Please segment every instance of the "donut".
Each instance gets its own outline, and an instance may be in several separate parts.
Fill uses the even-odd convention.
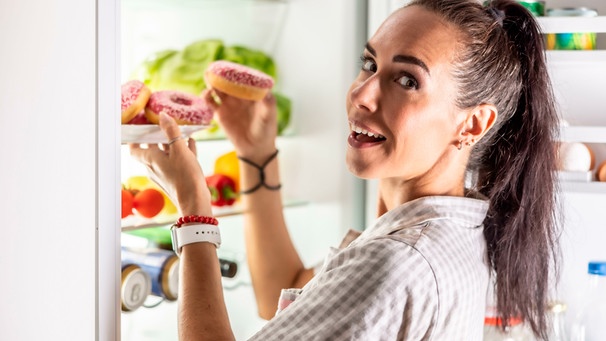
[[[132,80],[125,83],[121,86],[121,124],[127,124],[143,111],[150,97],[151,92],[145,84],[137,80]]]
[[[211,87],[238,98],[256,101],[264,98],[274,84],[273,79],[268,75],[260,71],[236,63],[220,60],[212,63],[208,66],[205,72],[205,82]]]
[[[145,109],[143,109],[131,120],[126,124],[133,125],[140,125],[151,124],[151,122],[149,122],[145,115]]]
[[[208,125],[213,117],[213,110],[208,104],[205,99],[195,95],[179,91],[164,90],[152,93],[145,108],[145,117],[153,124],[159,124],[159,114],[163,112],[174,118],[179,125]]]

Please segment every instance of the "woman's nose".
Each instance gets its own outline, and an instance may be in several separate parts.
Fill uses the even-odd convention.
[[[351,97],[351,101],[357,109],[373,112],[377,111],[380,95],[380,81],[376,74],[363,80],[358,80],[354,82],[350,95]]]

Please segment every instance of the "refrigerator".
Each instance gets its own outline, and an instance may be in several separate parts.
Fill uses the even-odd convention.
[[[376,182],[354,179],[345,169],[344,158],[348,129],[345,110],[345,95],[359,68],[358,58],[367,39],[389,13],[408,1],[384,0],[288,0],[284,1],[226,0],[102,0],[34,0],[27,2],[1,0],[0,7],[0,117],[2,212],[6,242],[0,261],[2,299],[0,303],[0,340],[176,340],[176,303],[150,296],[145,306],[129,312],[121,312],[121,248],[124,243],[137,243],[141,241],[125,235],[120,217],[120,185],[128,176],[145,174],[145,170],[130,158],[119,123],[120,86],[148,56],[163,49],[181,49],[198,39],[215,38],[260,49],[275,59],[278,70],[277,89],[292,100],[292,116],[289,126],[278,141],[287,222],[293,240],[307,267],[321,262],[329,246],[335,246],[348,228],[361,229],[376,217]],[[562,140],[587,142],[595,154],[596,164],[606,159],[606,124],[603,91],[606,87],[605,23],[606,6],[600,1],[547,0],[547,7],[587,6],[599,10],[598,18],[540,18],[546,32],[599,32],[597,51],[548,51],[548,61],[561,113],[570,125],[562,128]],[[605,209],[606,185],[593,180],[582,182],[563,181],[560,197],[564,214],[563,265],[557,297],[568,305],[567,322],[573,317],[581,296],[587,260],[606,259]],[[223,240],[219,255],[238,264],[236,277],[223,279],[231,322],[238,341],[251,335],[265,323],[257,316],[245,262],[241,216],[236,208],[218,211]],[[231,149],[227,140],[217,138],[198,141],[199,160],[205,170],[210,170],[215,157]]]
[[[121,82],[136,79],[142,80],[140,67],[160,50],[193,51],[192,44],[220,39],[225,50],[237,46],[262,52],[274,60],[276,73],[274,90],[291,100],[291,119],[277,140],[286,220],[291,237],[306,266],[312,267],[321,263],[330,246],[336,246],[348,228],[362,229],[365,221],[364,182],[350,175],[345,166],[346,139],[349,132],[345,108],[345,97],[349,86],[357,74],[360,54],[366,41],[366,1],[277,0],[167,1],[122,0],[120,18]],[[243,219],[237,201],[233,206],[216,208],[223,241],[218,253],[220,258],[237,264],[238,271],[233,278],[224,277],[225,300],[236,339],[243,340],[254,334],[266,322],[258,316],[246,263],[243,235]],[[121,313],[121,340],[177,340],[177,303],[159,299],[151,295],[143,306],[135,310]],[[198,158],[207,176],[213,172],[213,163],[221,155],[233,149],[229,141],[217,134],[207,134],[203,131],[192,134],[197,140]],[[145,168],[131,159],[127,145],[121,145],[121,181],[128,181],[129,177],[146,174]],[[122,233],[122,246],[145,247],[128,234]],[[150,82],[157,90],[164,85]],[[127,225],[122,228],[129,230],[138,227]],[[167,221],[160,221],[157,225],[166,225]]]

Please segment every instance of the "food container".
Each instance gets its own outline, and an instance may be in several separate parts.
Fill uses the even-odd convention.
[[[546,47],[550,50],[594,50],[596,47],[596,33],[588,32],[586,33],[567,33],[547,34],[546,41]],[[584,7],[580,7],[576,8],[547,9],[547,16],[552,17],[570,17],[574,16],[581,17],[596,17],[598,14],[596,10],[591,9]]]
[[[523,6],[527,8],[533,15],[538,16],[544,16],[545,14],[545,1],[538,1],[528,0],[526,1],[516,1],[519,3]]]

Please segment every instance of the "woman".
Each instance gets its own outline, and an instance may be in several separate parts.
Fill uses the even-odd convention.
[[[303,266],[288,235],[282,214],[276,151],[275,107],[271,98],[253,104],[218,93],[222,104],[216,108],[218,118],[241,159],[242,189],[257,188],[242,197],[247,210],[245,235],[250,269],[261,316],[272,317],[282,288],[303,288],[293,293],[294,302],[274,316],[252,340],[481,340],[487,292],[491,276],[495,283],[497,307],[505,324],[513,317],[523,317],[538,338],[546,338],[546,306],[557,253],[555,230],[555,152],[553,146],[558,122],[543,55],[542,37],[530,12],[512,1],[498,0],[485,6],[468,0],[417,0],[392,14],[365,45],[360,72],[347,94],[347,110],[351,133],[348,137],[347,164],[354,176],[379,179],[379,219],[356,239],[343,244],[317,274]],[[192,243],[181,248],[180,335],[182,339],[233,340],[223,298],[215,246],[210,243]],[[172,120],[163,115],[160,125],[173,144],[145,149],[133,145],[132,154],[144,163],[172,194],[184,215],[212,216],[208,189],[195,155],[195,143],[181,139],[179,129]]]

